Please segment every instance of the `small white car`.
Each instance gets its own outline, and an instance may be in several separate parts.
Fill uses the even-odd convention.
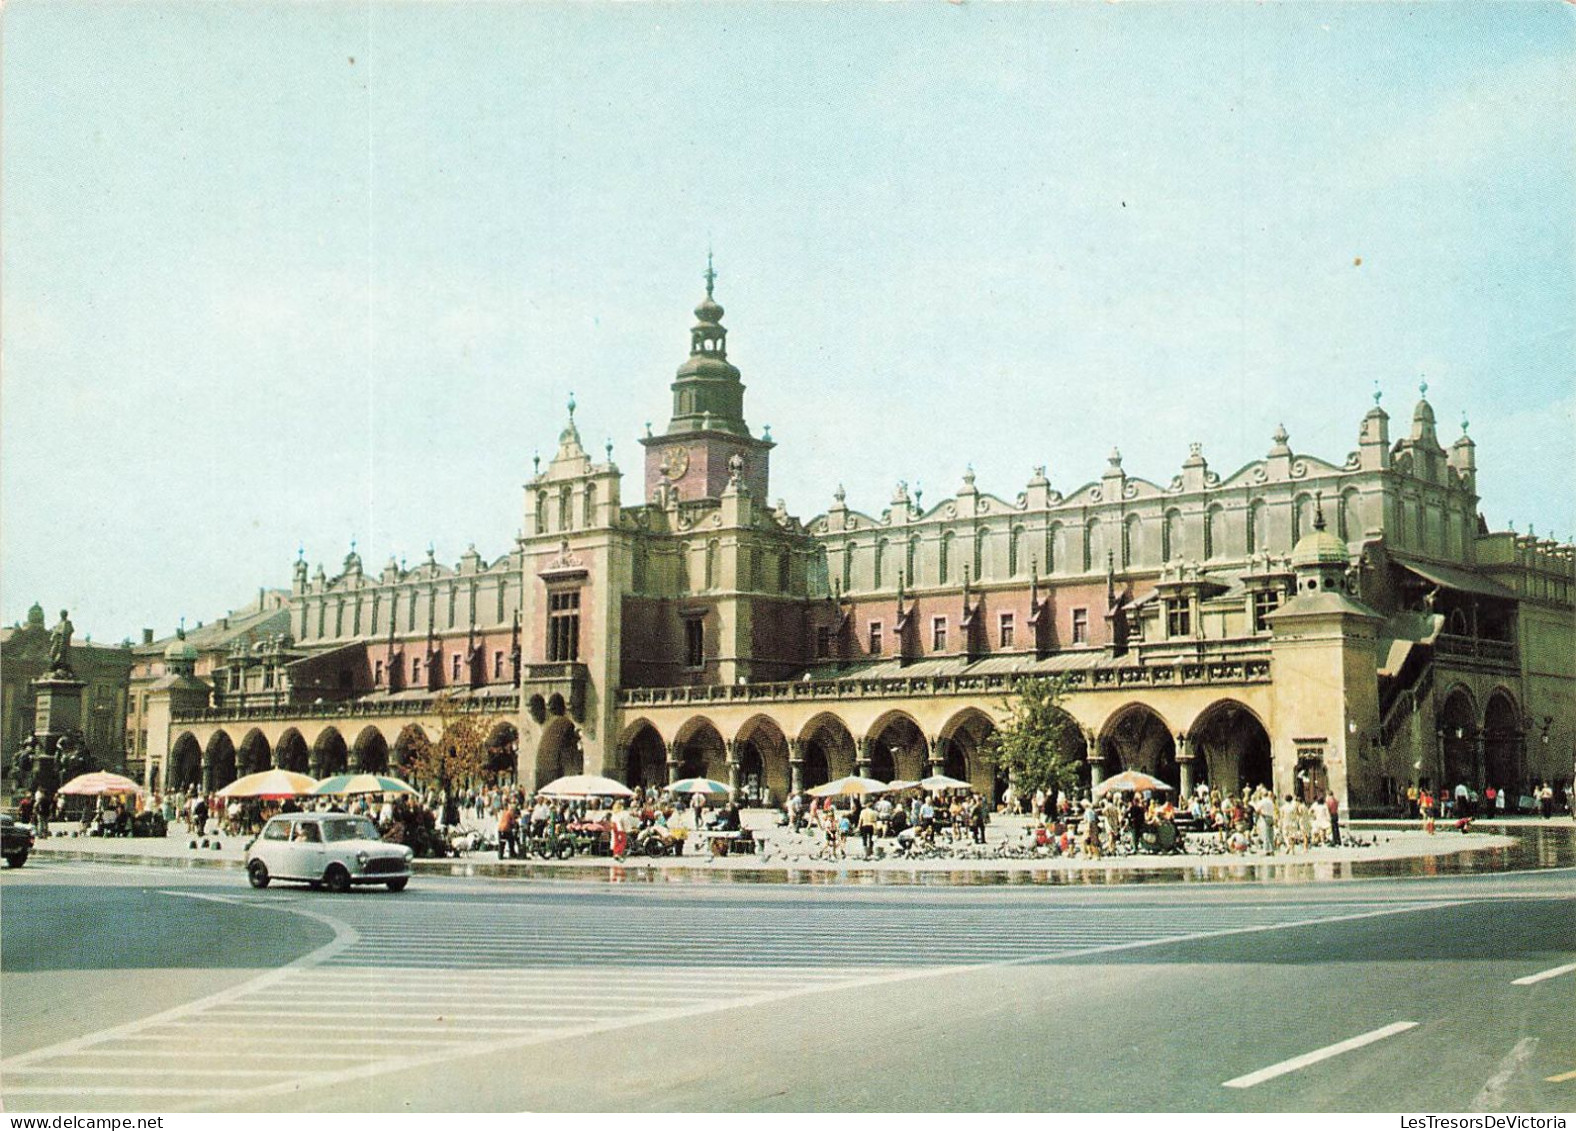
[[[385,884],[390,891],[403,891],[411,878],[413,853],[409,847],[382,842],[373,822],[364,817],[335,813],[295,813],[273,817],[247,848],[246,867],[251,886],[264,889],[274,879],[306,882],[315,887],[323,885],[338,893],[348,891],[353,884]]]

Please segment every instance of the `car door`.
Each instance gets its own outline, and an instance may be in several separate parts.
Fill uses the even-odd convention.
[[[315,881],[322,877],[327,861],[326,847],[323,840],[321,824],[313,819],[297,822],[289,847],[292,855],[292,876]]]

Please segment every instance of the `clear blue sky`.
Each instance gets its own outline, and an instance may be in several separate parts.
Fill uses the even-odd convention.
[[[635,499],[644,421],[665,422],[710,239],[751,424],[774,429],[774,496],[804,518],[822,511],[841,480],[853,506],[879,510],[901,477],[940,499],[973,461],[981,488],[1012,497],[1041,462],[1064,492],[1098,475],[1116,444],[1130,473],[1167,483],[1195,439],[1222,474],[1264,454],[1282,420],[1296,449],[1340,461],[1353,446],[1375,379],[1400,430],[1425,373],[1447,444],[1470,415],[1487,519],[1568,537],[1576,525],[1573,313],[1576,309],[1576,6],[1561,3],[1341,4],[446,5],[73,3],[14,0],[3,11],[3,474],[0,478],[0,617],[13,622],[35,598],[102,640],[216,616],[287,578],[298,544],[333,573],[354,536],[370,569],[394,555],[455,561],[471,541],[490,559],[511,547],[534,450],[550,451],[572,388],[588,446],[610,437]]]

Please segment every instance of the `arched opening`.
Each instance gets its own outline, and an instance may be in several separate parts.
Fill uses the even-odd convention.
[[[321,778],[332,776],[346,772],[348,765],[348,751],[344,739],[334,727],[328,727],[320,734],[313,745],[311,758],[313,766],[312,775]]]
[[[1492,785],[1497,791],[1508,790],[1506,811],[1514,812],[1521,793],[1523,771],[1521,761],[1523,737],[1520,724],[1520,713],[1510,696],[1502,692],[1496,692],[1489,697],[1484,717],[1484,756],[1485,786]]]
[[[272,762],[272,752],[268,741],[261,731],[255,728],[244,737],[238,752],[239,772],[244,775],[260,772],[268,769]]]
[[[943,727],[938,744],[942,773],[967,782],[993,805],[998,802],[1008,783],[1005,773],[1000,773],[990,753],[990,741],[997,729],[993,720],[979,709],[968,709],[955,716]]]
[[[649,723],[641,722],[625,741],[626,750],[625,783],[633,788],[644,787],[649,788],[660,787],[667,783],[667,748],[659,733]]]
[[[357,737],[353,750],[353,764],[356,771],[377,774],[385,773],[388,768],[388,744],[377,727],[368,726]]]
[[[518,730],[509,720],[501,720],[493,727],[485,742],[485,773],[490,780],[506,785],[515,783],[518,770]]]
[[[1463,783],[1475,789],[1478,779],[1476,752],[1477,739],[1476,730],[1477,711],[1471,696],[1465,687],[1458,686],[1450,691],[1439,714],[1438,730],[1443,776],[1440,788],[1445,791],[1453,791],[1456,786]]]
[[[563,717],[555,717],[544,727],[538,742],[535,765],[537,789],[561,776],[584,773],[584,758],[580,734],[571,721]]]
[[[188,731],[178,737],[171,749],[166,786],[170,789],[194,790],[200,788],[202,780],[203,752],[198,740]]]
[[[1238,702],[1226,700],[1210,705],[1195,721],[1189,736],[1189,745],[1193,754],[1193,779],[1195,784],[1206,783],[1226,794],[1238,793],[1244,788],[1263,786],[1273,789],[1273,767],[1267,730],[1253,712]]]
[[[281,735],[274,751],[275,765],[290,771],[304,774],[309,772],[310,764],[310,753],[304,739],[296,729],[290,728]]]
[[[870,732],[869,755],[871,761],[870,776],[886,782],[895,779],[918,780],[928,774],[929,744],[915,721],[905,714],[895,713],[878,720]]]
[[[1110,775],[1127,770],[1135,770],[1151,774],[1175,787],[1180,780],[1175,755],[1175,741],[1168,726],[1158,713],[1145,704],[1131,704],[1121,709],[1109,719],[1100,739],[1100,745],[1105,757],[1105,773]]]
[[[725,780],[727,771],[725,746],[718,730],[709,720],[703,718],[689,721],[680,731],[674,745],[679,778],[707,777],[716,780]]]
[[[205,784],[208,789],[217,790],[236,779],[236,752],[232,741],[226,732],[221,730],[215,733],[210,739],[204,753],[204,759],[208,772]]]
[[[786,799],[791,782],[787,739],[776,722],[765,716],[758,716],[746,722],[739,732],[738,747],[740,770],[741,801],[750,804],[769,806],[777,805]]]
[[[801,733],[803,757],[802,785],[807,789],[850,774],[854,768],[854,741],[846,725],[836,716],[825,714],[817,716],[809,722]]]

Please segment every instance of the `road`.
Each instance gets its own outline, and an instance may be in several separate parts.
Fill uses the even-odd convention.
[[[0,878],[0,1098],[8,1110],[884,1110],[1569,1111],[1576,1106],[1576,884],[1572,872],[1315,885],[1174,885],[1103,889],[895,889],[583,885],[421,878],[403,895],[247,889],[240,875],[38,861]]]

